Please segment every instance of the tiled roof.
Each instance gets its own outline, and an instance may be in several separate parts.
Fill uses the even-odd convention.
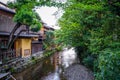
[[[0,35],[5,36],[9,36],[11,34],[7,32],[0,32]]]
[[[5,4],[1,2],[0,3],[0,10],[5,11],[10,13],[15,14],[15,10],[11,9]]]
[[[19,37],[39,37],[39,35],[29,34],[20,34]]]
[[[29,37],[27,38],[32,37],[39,37],[39,35],[31,34],[20,34],[19,37]],[[0,32],[0,35],[3,36],[9,36],[11,34],[7,32]],[[16,36],[15,34],[14,36]]]
[[[45,24],[46,25],[43,25],[45,28],[53,30],[55,29],[53,28],[52,27]]]

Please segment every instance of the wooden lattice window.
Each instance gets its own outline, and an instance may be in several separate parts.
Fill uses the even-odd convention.
[[[25,49],[24,52],[24,56],[29,56],[30,54],[30,49]]]

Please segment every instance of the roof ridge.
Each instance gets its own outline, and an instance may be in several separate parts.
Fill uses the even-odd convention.
[[[0,5],[1,4],[9,8],[8,5],[7,5],[4,3],[0,1]]]
[[[0,5],[0,10],[3,10],[8,12],[13,13],[15,14],[15,10],[10,8],[4,3],[0,1],[1,7]]]

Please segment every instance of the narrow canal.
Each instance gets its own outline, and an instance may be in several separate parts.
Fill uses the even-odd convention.
[[[14,77],[18,80],[67,80],[63,77],[64,69],[65,68],[69,66],[69,65],[76,62],[76,55],[72,48],[71,49],[67,50],[69,49],[64,49],[64,51],[59,53],[55,53],[55,54],[48,58],[47,58],[41,62],[36,64],[37,65],[35,65],[31,67],[30,67],[24,71],[20,73],[14,75]]]

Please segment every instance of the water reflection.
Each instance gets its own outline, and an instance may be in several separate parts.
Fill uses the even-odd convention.
[[[33,66],[22,72],[18,74],[14,75],[17,80],[65,80],[62,76],[61,74],[63,73],[64,69],[65,68],[72,64],[76,62],[76,54],[74,50],[74,48],[69,48],[71,49],[66,48],[62,51],[64,52],[56,53],[52,56],[49,58],[47,58],[43,61]]]
[[[52,73],[47,75],[46,77],[43,78],[42,80],[62,80],[62,79],[60,79],[60,75],[62,73],[63,70],[62,70],[62,67],[65,68],[69,67],[72,64],[76,62],[77,56],[76,56],[76,53],[75,53],[74,48],[70,48],[69,50],[68,48],[65,48],[64,51],[58,54],[54,54],[54,57],[51,60],[53,60],[53,62],[55,66],[55,72]],[[58,57],[59,56],[59,57]],[[59,58],[59,59],[58,58]],[[58,61],[59,60],[59,61]]]
[[[42,62],[40,65],[39,63],[35,65],[31,67],[30,67],[22,72],[20,73],[15,74],[13,75],[16,79],[17,80],[38,80],[42,77],[40,77],[42,65]]]

